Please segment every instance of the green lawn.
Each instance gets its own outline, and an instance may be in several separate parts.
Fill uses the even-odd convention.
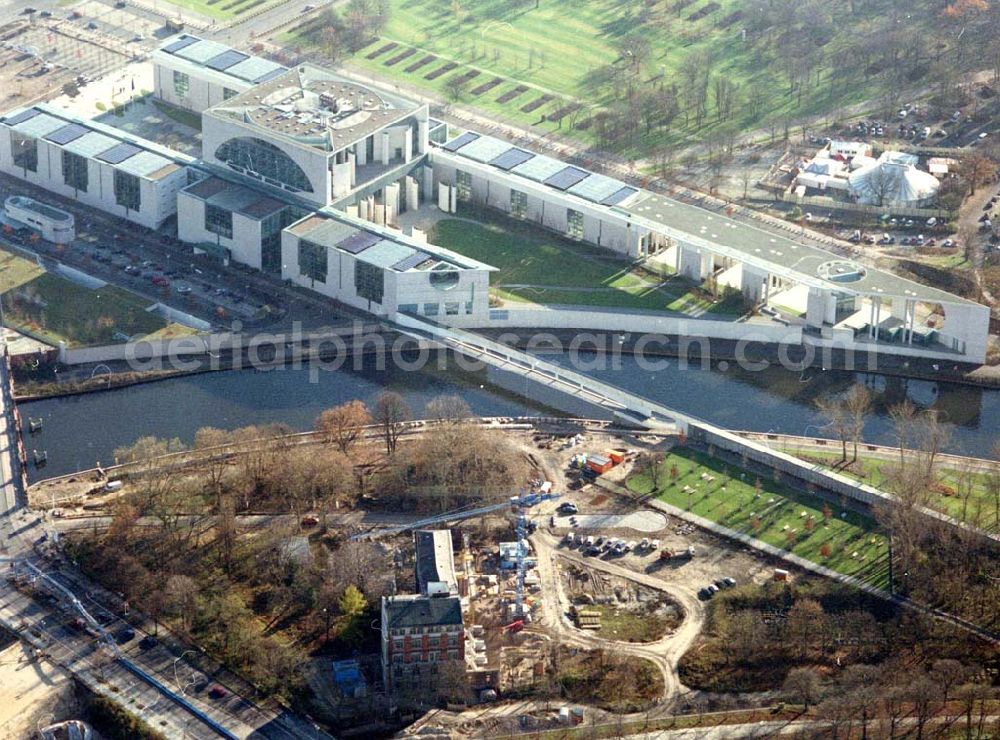
[[[490,277],[497,297],[514,302],[548,304],[575,305],[670,311],[689,313],[694,310],[721,313],[737,313],[740,307],[723,301],[712,303],[683,278],[673,276],[657,287],[658,277],[636,273],[631,263],[605,250],[564,239],[533,224],[525,224],[498,214],[476,214],[488,220],[482,222],[459,219],[445,219],[435,224],[427,236],[432,243],[495,266],[499,270]]]
[[[962,473],[959,469],[938,466],[939,488],[931,492],[929,505],[955,518],[968,520],[987,530],[996,531],[1000,528],[990,486],[990,475],[985,472],[970,472],[971,491],[968,497],[968,506],[963,502],[961,494],[963,490]],[[824,464],[844,475],[857,479],[882,490],[892,490],[888,476],[898,464],[898,457],[890,459],[860,454],[858,461],[846,469],[835,465],[843,459],[837,443],[837,451],[789,448],[790,453],[808,461]]]
[[[6,323],[14,329],[22,328],[56,345],[62,339],[71,347],[114,343],[122,340],[122,335],[145,335],[162,329],[168,324],[160,315],[146,311],[149,302],[126,290],[110,285],[97,289],[89,289],[50,273],[45,273],[2,295]]]
[[[166,3],[185,9],[193,11],[207,17],[219,20],[226,20],[258,8],[271,0],[166,0]]]
[[[636,473],[627,480],[628,489],[641,495],[653,495],[666,502],[840,572],[860,578],[880,588],[888,588],[887,542],[872,519],[831,504],[828,519],[824,513],[824,501],[808,493],[769,479],[759,479],[713,457],[682,448],[670,452],[662,463],[656,486],[650,472]]]
[[[33,261],[9,252],[0,250],[0,295],[34,279],[45,272],[43,268]]]
[[[875,33],[884,9],[879,5],[830,4],[801,13],[795,6],[779,17],[774,7],[760,8],[744,0],[692,0],[623,3],[618,0],[546,0],[540,3],[488,0],[441,2],[434,0],[389,0],[389,19],[379,37],[349,58],[346,63],[365,72],[448,97],[448,79],[478,70],[459,101],[518,124],[533,124],[546,131],[560,131],[591,144],[597,140],[589,113],[614,105],[616,96],[629,87],[644,88],[651,97],[664,84],[682,87],[684,71],[699,67],[735,86],[737,105],[725,104],[732,112],[723,117],[712,87],[703,121],[679,115],[668,126],[638,131],[635,139],[616,148],[644,155],[658,146],[689,143],[728,129],[748,129],[771,121],[780,126],[786,119],[837,110],[871,97],[879,78],[858,73],[843,74],[838,64],[822,63],[806,80],[788,63],[789,46],[781,40],[786,34],[807,38],[806,48],[820,49],[826,61],[843,54],[849,59],[858,33]],[[290,47],[315,45],[322,51],[322,18],[316,18],[284,35],[283,42]],[[556,122],[545,118],[571,102],[581,107],[582,113]],[[498,76],[504,83],[485,92],[476,92],[475,87]],[[501,95],[521,85],[529,88],[512,99],[498,102]],[[554,99],[526,112],[524,107],[545,94]],[[450,63],[456,67],[429,80],[428,74]],[[429,54],[435,59],[416,69],[413,64]],[[402,61],[395,58],[408,50],[414,52]],[[392,42],[397,47],[377,53]],[[744,28],[751,35],[741,40]]]

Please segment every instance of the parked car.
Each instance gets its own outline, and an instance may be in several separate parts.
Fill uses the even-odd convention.
[[[154,647],[158,644],[158,640],[154,636],[150,635],[146,635],[141,639],[139,643],[139,647],[144,650],[148,650]]]
[[[134,639],[136,634],[134,630],[130,628],[124,628],[117,633],[114,640],[119,644],[124,644]]]
[[[304,515],[301,520],[301,526],[311,527],[319,524],[319,518],[313,515]]]
[[[212,686],[208,693],[210,698],[215,699],[220,699],[226,697],[229,693],[221,686],[217,684]]]
[[[578,507],[571,502],[563,502],[557,509],[560,513],[565,514],[572,515],[578,513]]]

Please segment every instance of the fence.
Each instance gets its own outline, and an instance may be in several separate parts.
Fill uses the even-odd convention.
[[[882,206],[836,201],[829,198],[814,196],[797,196],[793,194],[783,193],[775,196],[778,200],[802,206],[812,206],[817,209],[846,211],[864,214],[877,218],[885,214],[926,219],[932,217],[942,220],[951,220],[956,214],[946,209],[897,206],[889,205]]]

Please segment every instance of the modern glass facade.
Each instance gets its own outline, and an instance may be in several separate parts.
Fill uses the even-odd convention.
[[[296,220],[300,215],[297,210],[290,207],[286,207],[264,218],[261,222],[261,254],[262,270],[268,273],[281,274],[281,230]]]
[[[384,269],[358,260],[355,264],[355,288],[358,296],[372,302],[381,304],[384,296]]]
[[[584,233],[584,218],[583,213],[572,209],[567,209],[567,236],[573,239],[579,240],[583,239]]]
[[[514,218],[523,219],[527,218],[527,194],[523,192],[511,189],[510,194],[510,213]]]
[[[326,247],[307,240],[301,239],[298,246],[299,268],[300,274],[321,282],[326,282],[328,270],[328,256]]]
[[[467,201],[471,200],[472,188],[472,178],[471,173],[460,170],[456,172],[456,195],[458,200]]]
[[[174,70],[173,75],[173,82],[175,93],[180,96],[186,95],[190,88],[190,77],[185,73]]]
[[[114,170],[114,189],[116,204],[130,210],[140,210],[141,206],[141,199],[140,182],[137,176],[117,170]]]
[[[88,191],[89,179],[88,163],[87,159],[79,155],[64,150],[62,153],[62,161],[63,177],[64,183],[78,191]]]
[[[37,140],[33,137],[25,136],[13,130],[11,132],[11,153],[14,164],[18,167],[26,171],[37,172],[38,158]]]
[[[237,171],[275,186],[294,192],[314,192],[304,171],[283,151],[269,142],[253,137],[237,137],[227,141],[218,147],[215,153],[215,157]]]
[[[231,239],[233,235],[233,215],[231,211],[210,204],[206,204],[205,209],[205,221],[204,225],[206,230],[221,237]]]

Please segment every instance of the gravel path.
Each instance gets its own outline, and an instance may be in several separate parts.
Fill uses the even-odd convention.
[[[555,516],[555,528],[562,528],[584,530],[591,530],[632,529],[640,532],[655,533],[664,529],[667,525],[667,517],[662,513],[650,510],[641,510],[624,514],[578,514],[573,517],[563,516]],[[571,518],[575,520],[575,524],[571,523]]]

